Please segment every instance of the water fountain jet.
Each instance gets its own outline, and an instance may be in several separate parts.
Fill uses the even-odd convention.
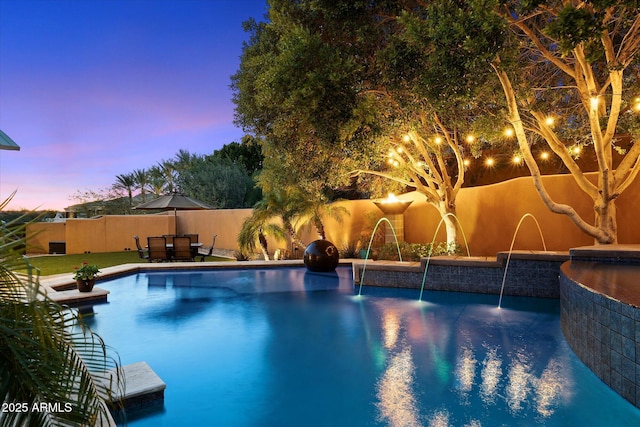
[[[446,217],[450,216],[454,218],[459,226],[463,236],[464,241],[468,256],[470,259],[470,253],[467,240],[464,231],[460,222],[456,215],[452,213],[448,213],[441,217],[433,237],[429,250],[426,263],[421,286],[421,289],[418,301],[422,301],[422,298],[426,276],[430,260],[435,242],[436,237],[439,230]]]
[[[361,296],[361,292],[366,268],[367,261],[369,258],[370,251],[373,239],[378,228],[381,222],[386,221],[389,225],[393,234],[398,251],[399,261],[402,262],[402,258],[397,236],[390,220],[384,217],[377,222],[373,230],[369,243],[366,254],[360,279],[359,291],[357,297]]]
[[[513,248],[517,234],[521,225],[525,218],[530,217],[533,219],[536,225],[543,244],[544,251],[546,251],[546,244],[539,224],[537,220],[533,215],[529,213],[525,213],[521,218],[517,225],[516,229],[513,236],[506,262],[505,267],[501,288],[498,306],[497,308],[500,309],[502,300],[505,282],[509,264]]]

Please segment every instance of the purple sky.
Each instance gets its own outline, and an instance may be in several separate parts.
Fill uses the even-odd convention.
[[[0,0],[0,128],[22,147],[20,151],[0,150],[0,202],[18,190],[8,209],[61,209],[77,202],[69,198],[79,191],[107,189],[115,182],[115,176],[155,165],[158,161],[173,158],[180,148],[199,154],[207,154],[232,141],[240,142],[243,132],[233,125],[233,105],[231,101],[230,76],[237,71],[243,42],[249,37],[240,24],[251,17],[262,21],[266,10],[266,0]]]

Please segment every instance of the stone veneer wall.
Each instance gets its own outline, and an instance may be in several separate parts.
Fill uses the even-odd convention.
[[[597,292],[572,280],[567,272],[570,262],[562,265],[560,279],[561,325],[565,338],[578,357],[605,383],[631,403],[640,408],[640,309]]]
[[[391,287],[417,289],[421,289],[425,266],[427,270],[424,290],[432,290],[500,294],[508,256],[507,252],[500,252],[496,259],[457,257],[432,257],[427,266],[427,259],[423,259],[420,264],[410,263],[368,262],[365,267],[364,262],[353,263],[354,282],[360,284],[363,268],[364,272],[363,286]],[[505,282],[504,295],[511,295],[536,297],[559,298],[559,288],[558,273],[560,265],[570,258],[568,253],[535,252],[529,251],[514,251],[510,257]]]

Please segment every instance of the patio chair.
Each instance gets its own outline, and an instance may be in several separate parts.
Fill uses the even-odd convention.
[[[141,259],[148,259],[149,257],[148,250],[142,249],[139,239],[140,238],[136,235],[132,237],[134,237],[137,249],[138,254]]]
[[[206,256],[211,256],[214,248],[217,236],[217,234],[213,236],[213,238],[212,243],[210,247],[206,248],[207,247],[201,248],[199,249],[198,253],[201,257],[200,262],[204,262]]]
[[[174,234],[163,234],[163,236],[166,240],[166,244],[172,245],[173,243],[173,239],[178,235]]]
[[[191,243],[198,243],[199,241],[199,235],[197,234],[184,234],[185,237],[189,237],[191,239]]]
[[[195,261],[191,251],[191,241],[189,237],[179,236],[173,238],[173,251],[171,259],[175,261]]]
[[[149,262],[158,261],[168,261],[170,258],[167,250],[166,241],[166,237],[147,237],[148,242],[149,258],[148,257]]]

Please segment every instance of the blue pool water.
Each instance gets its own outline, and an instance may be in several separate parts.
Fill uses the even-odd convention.
[[[426,303],[417,303],[418,292],[364,288],[362,297],[355,297],[350,268],[339,268],[336,273],[320,274],[297,268],[280,269],[143,273],[100,282],[100,286],[110,291],[109,303],[95,306],[88,322],[120,355],[123,365],[145,360],[167,384],[164,406],[151,407],[145,412],[129,414],[130,426],[505,426],[519,425],[572,426],[619,426],[640,425],[640,411],[609,389],[578,360],[565,342],[559,326],[559,301],[523,298],[504,298],[502,310],[497,310],[497,296],[439,292],[425,293]]]

